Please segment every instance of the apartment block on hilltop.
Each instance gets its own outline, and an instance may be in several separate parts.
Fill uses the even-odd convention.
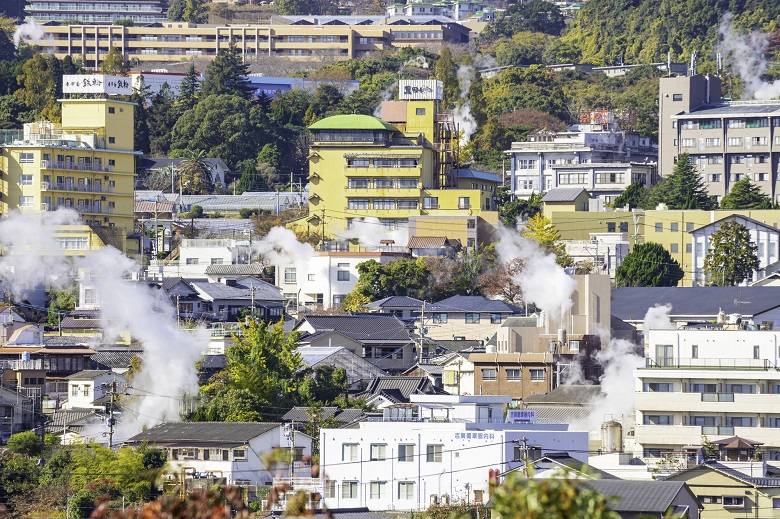
[[[129,1],[117,0],[59,0],[55,1],[39,0],[30,0],[25,7],[26,18],[36,20],[42,23],[52,22],[67,23],[81,23],[85,24],[112,23],[118,20],[132,20],[133,24],[156,23],[167,22],[165,3],[160,0],[133,0]]]
[[[778,151],[780,147],[780,100],[731,101],[722,99],[721,79],[716,76],[698,75],[661,78],[659,92],[659,172],[663,175],[670,174],[680,154],[688,153],[700,172],[710,194],[720,198],[727,194],[735,182],[746,176],[774,200],[778,201]]]

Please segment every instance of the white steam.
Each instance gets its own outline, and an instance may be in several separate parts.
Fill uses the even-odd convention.
[[[544,311],[552,323],[558,322],[563,314],[572,307],[572,295],[576,287],[576,281],[570,276],[556,263],[554,255],[546,254],[534,241],[526,239],[517,233],[502,227],[499,230],[500,239],[496,247],[501,262],[508,262],[515,258],[520,258],[526,266],[516,274],[513,279],[521,289],[525,302],[531,302]]]
[[[82,225],[77,214],[71,210],[61,210],[36,214],[12,213],[0,223],[0,246],[7,251],[0,261],[4,284],[17,297],[41,285],[63,287],[73,280],[78,271],[87,276],[86,282],[95,288],[97,299],[100,303],[100,320],[108,342],[122,332],[127,332],[140,343],[144,351],[142,367],[129,392],[137,397],[129,400],[117,432],[119,437],[125,439],[140,431],[143,426],[155,425],[162,421],[180,419],[180,399],[197,392],[198,384],[195,362],[206,349],[206,341],[199,341],[197,335],[181,331],[176,325],[174,310],[163,293],[126,279],[139,268],[134,262],[110,246],[89,252],[83,257],[67,258],[55,235],[57,225]]]
[[[43,44],[47,46],[53,46],[53,38],[49,35],[46,34],[42,26],[35,19],[30,19],[16,29],[13,38],[14,44],[17,49],[22,42],[29,44],[31,43],[38,45]]]
[[[459,146],[465,146],[477,130],[477,124],[471,113],[471,108],[468,96],[468,92],[471,84],[471,80],[474,70],[472,66],[460,66],[457,73],[460,86],[460,94],[453,114],[454,120],[459,131],[462,132],[459,141]]]
[[[765,50],[767,46],[769,35],[757,30],[749,34],[744,34],[732,25],[733,21],[733,13],[727,12],[723,15],[719,29],[721,39],[719,47],[731,69],[740,76],[745,87],[745,95],[748,99],[752,98],[763,100],[777,98],[780,94],[780,79],[770,83],[760,79],[768,68],[769,64],[765,57]]]
[[[252,251],[260,255],[270,264],[276,266],[295,264],[298,279],[306,279],[310,260],[314,253],[314,249],[309,243],[300,243],[292,231],[282,227],[273,227],[268,234],[253,245]]]
[[[374,117],[381,118],[381,107],[383,101],[389,101],[393,99],[393,93],[398,85],[398,81],[394,81],[383,90],[381,94],[380,103],[376,107],[373,113]]]
[[[406,247],[409,241],[408,231],[408,227],[401,227],[396,230],[390,230],[384,227],[384,226],[377,217],[367,217],[365,218],[356,218],[352,220],[351,228],[343,231],[341,236],[346,239],[358,239],[361,245],[379,248],[385,244],[380,243],[384,240],[393,240],[393,246]]]

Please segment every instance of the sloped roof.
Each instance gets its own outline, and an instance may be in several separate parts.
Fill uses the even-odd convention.
[[[311,130],[345,129],[348,130],[386,130],[397,132],[399,130],[391,124],[376,117],[358,114],[348,114],[346,115],[336,115],[319,120],[308,127]]]
[[[75,380],[86,380],[95,379],[102,375],[113,373],[109,370],[84,370],[65,377],[66,379]]]
[[[650,513],[663,514],[672,504],[680,492],[688,492],[695,501],[695,498],[684,482],[668,481],[634,481],[614,479],[600,479],[596,480],[583,480],[582,484],[587,486],[605,496],[617,498],[609,503],[609,508],[617,512]]]
[[[351,409],[341,409],[337,407],[323,407],[318,410],[321,419],[332,419],[340,423],[351,423],[365,417],[366,413],[361,409],[349,408]],[[282,417],[282,421],[305,422],[310,422],[312,419],[310,413],[309,408],[305,407],[295,406]]]
[[[75,318],[69,316],[63,318],[60,323],[61,328],[89,329],[97,329],[101,328],[101,324],[99,319]]]
[[[424,301],[406,296],[391,296],[366,304],[366,308],[382,308],[386,307],[391,308],[403,308],[418,309],[422,307]]]
[[[254,264],[233,264],[211,265],[207,266],[205,272],[208,275],[245,275],[249,276],[254,275],[260,275],[264,273],[264,266],[256,263]]]
[[[358,397],[367,398],[374,396],[381,395],[396,403],[407,403],[410,401],[409,396],[413,394],[448,394],[445,392],[435,387],[427,377],[393,376],[383,376],[374,378],[363,392],[357,395]]]
[[[501,183],[501,179],[499,175],[492,173],[472,169],[462,168],[455,171],[457,178],[472,178],[478,180],[482,180],[497,183]]]
[[[410,338],[408,331],[402,321],[395,317],[381,314],[373,314],[369,315],[347,316],[342,315],[334,316],[306,315],[304,319],[317,331],[329,330],[338,332],[358,342],[389,342],[404,343],[409,342]]]
[[[254,279],[250,281],[246,280],[231,286],[221,283],[214,283],[206,281],[189,281],[190,285],[214,300],[229,299],[237,299],[250,300],[253,298],[251,287],[255,287],[254,294],[254,298],[257,302],[262,300],[283,302],[284,299],[279,288],[264,281]]]
[[[766,477],[750,477],[743,473],[728,467],[714,460],[707,460],[695,466],[687,468],[662,478],[665,480],[673,480],[678,476],[689,472],[696,471],[700,472],[704,469],[712,470],[723,474],[748,485],[764,488],[771,487],[773,488],[780,487],[780,478]]]
[[[649,308],[659,305],[672,304],[671,317],[698,317],[716,316],[721,309],[727,313],[740,312],[746,316],[754,316],[780,306],[779,288],[768,286],[729,286],[725,287],[707,286],[705,287],[620,287],[611,292],[611,310],[613,315],[624,321],[641,321]],[[740,305],[739,301],[749,301],[750,305]]]
[[[84,420],[93,418],[98,419],[103,419],[94,410],[82,409],[76,409],[64,410],[56,410],[49,420],[46,424],[46,432],[56,434],[63,432],[63,428],[67,426]]]
[[[535,464],[546,462],[553,463],[581,473],[589,475],[588,479],[613,479],[611,480],[620,479],[613,475],[591,466],[568,455],[562,455],[550,454],[532,462]],[[513,470],[522,470],[522,466],[518,469]]]
[[[433,341],[435,345],[439,346],[451,352],[460,352],[466,350],[471,350],[475,348],[483,347],[482,340],[456,340],[448,339],[442,340],[438,339]]]
[[[519,306],[512,305],[500,300],[489,299],[483,296],[476,296],[456,295],[435,303],[425,310],[447,312],[481,312],[504,313],[519,313],[523,311]]]
[[[108,368],[128,368],[134,355],[142,358],[143,350],[132,350],[128,349],[118,350],[106,350],[100,349],[90,357],[93,362],[101,366],[104,366]]]
[[[84,337],[72,336],[44,336],[44,344],[47,346],[73,346],[81,344],[88,342]]]
[[[553,188],[546,192],[541,201],[543,202],[570,202],[577,199],[583,191],[587,193],[587,190],[583,188]]]
[[[734,221],[741,220],[752,223],[759,227],[763,228],[771,233],[778,234],[780,230],[773,226],[750,217],[737,214],[733,214],[724,217],[712,222],[707,223],[696,228],[688,232],[692,233],[708,227],[715,227],[727,221]]]
[[[165,422],[132,437],[127,441],[134,443],[146,441],[153,443],[172,443],[195,442],[224,443],[240,443],[247,442],[256,437],[279,427],[281,423],[263,422]]]
[[[307,347],[299,348],[297,351],[301,357],[302,361],[309,366],[312,366],[322,361],[344,349],[343,347]]]
[[[406,247],[412,249],[432,249],[450,246],[449,240],[445,237],[419,236],[411,236]]]
[[[174,203],[170,201],[164,200],[158,202],[137,200],[134,203],[134,213],[172,213],[174,208]]]
[[[602,395],[600,386],[596,385],[577,385],[573,384],[560,386],[547,393],[537,393],[529,396],[524,399],[525,404],[548,404],[591,405]]]
[[[529,327],[536,328],[538,323],[537,316],[510,316],[512,317],[507,317],[501,326],[504,327]]]

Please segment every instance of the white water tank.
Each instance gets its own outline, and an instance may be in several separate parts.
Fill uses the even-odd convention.
[[[605,453],[622,452],[622,426],[619,422],[612,420],[604,423],[601,428],[602,450]]]

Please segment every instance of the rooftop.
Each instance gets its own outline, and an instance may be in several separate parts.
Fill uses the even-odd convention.
[[[587,191],[583,188],[555,188],[548,190],[542,199],[542,203],[551,202],[570,202],[576,200],[584,191],[587,195]]]
[[[240,444],[249,441],[258,436],[280,427],[281,423],[259,422],[166,422],[138,434],[129,439],[129,443],[137,443],[147,441],[151,443],[174,443],[197,442]]]
[[[350,114],[348,115],[336,115],[322,119],[309,126],[309,130],[386,130],[396,132],[399,130],[391,124],[376,117],[358,114]]]

